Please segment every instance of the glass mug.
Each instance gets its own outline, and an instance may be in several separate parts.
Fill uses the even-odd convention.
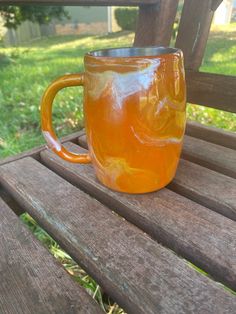
[[[186,120],[186,93],[185,78],[182,52],[177,48],[147,47],[145,48],[129,48],[107,49],[87,53],[84,58],[85,68],[84,73],[66,75],[59,78],[50,85],[44,94],[41,105],[41,117],[42,131],[49,147],[59,156],[65,160],[76,163],[87,163],[92,162],[98,179],[106,186],[114,190],[129,193],[145,193],[160,189],[167,185],[174,177],[180,156],[185,128]],[[52,127],[52,105],[54,97],[59,90],[65,87],[82,85],[84,89],[84,107],[85,125],[89,150],[89,154],[73,154],[61,145]]]

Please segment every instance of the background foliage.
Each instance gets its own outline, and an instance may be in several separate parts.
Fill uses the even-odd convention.
[[[138,10],[135,8],[129,8],[123,7],[125,8],[120,7],[122,8],[116,8],[115,11],[115,16],[117,23],[123,31],[124,30],[131,31],[135,31],[137,20],[138,14]]]
[[[0,5],[0,15],[3,19],[4,23],[4,26],[8,28],[12,28],[16,29],[21,23],[27,20],[33,22],[37,22],[40,24],[47,24],[52,21],[53,18],[60,20],[65,17],[68,18],[68,14],[62,6],[40,6],[30,5],[14,6]]]

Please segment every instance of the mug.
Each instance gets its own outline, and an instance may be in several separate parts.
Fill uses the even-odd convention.
[[[131,193],[145,193],[160,189],[167,185],[174,177],[180,156],[185,128],[186,120],[186,94],[185,77],[182,51],[176,48],[150,47],[140,48],[139,47],[108,49],[93,51],[86,54],[84,59],[85,73],[71,74],[60,77],[49,86],[43,96],[41,106],[41,117],[42,131],[49,147],[59,156],[65,160],[76,163],[87,163],[92,162],[97,177],[102,184],[116,191]],[[84,89],[84,114],[89,154],[74,154],[61,145],[52,127],[52,103],[57,92],[62,88],[82,85]]]

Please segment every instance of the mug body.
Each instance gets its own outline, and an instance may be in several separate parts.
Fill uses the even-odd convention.
[[[98,179],[105,185],[114,190],[129,193],[143,193],[157,190],[167,185],[174,177],[181,152],[186,120],[186,96],[185,79],[182,53],[179,49],[156,47],[147,47],[145,48],[130,48],[108,49],[88,53],[85,58],[84,105],[85,124],[90,155]]]

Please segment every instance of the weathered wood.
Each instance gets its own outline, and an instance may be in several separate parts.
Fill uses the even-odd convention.
[[[144,5],[140,6],[139,13],[135,35],[134,46],[140,46],[138,47],[155,45],[162,46],[168,46],[172,35],[173,26],[177,10],[179,0],[160,0],[158,4],[149,6]]]
[[[210,208],[215,211],[222,214],[231,219],[236,221],[236,180],[232,178],[214,171],[193,163],[189,161],[181,159],[178,167],[175,179],[167,186],[174,191],[191,199],[205,206]]]
[[[187,134],[193,137],[199,138],[203,140],[217,144],[226,147],[236,150],[236,133],[231,132],[220,129],[215,127],[211,127],[198,123],[194,121],[188,121],[186,127],[186,134]]]
[[[236,178],[236,150],[234,150],[199,139],[185,135],[183,149],[182,154],[182,158],[198,164],[231,177]]]
[[[236,244],[236,231],[234,222],[217,214],[210,210],[167,189],[156,192],[143,195],[131,195],[114,192],[100,184],[95,177],[94,171],[91,165],[76,165],[64,161],[48,150],[41,153],[42,161],[49,167],[72,183],[98,199],[120,215],[136,225],[157,240],[200,267],[219,280],[236,289],[236,266],[235,264],[236,254],[234,249]],[[79,150],[78,146],[68,143],[67,147],[75,152]],[[81,148],[80,152],[84,152]]]
[[[185,62],[185,66],[187,69],[196,70],[200,67],[204,53],[212,20],[214,12],[215,6],[212,7],[212,0],[185,0],[181,17],[178,33],[175,46],[182,49],[184,54]]]
[[[153,4],[159,2],[159,0],[0,0],[0,4],[6,4],[8,5],[13,4],[18,5],[27,4],[54,5],[66,5],[97,6],[109,6],[111,5],[116,6],[114,5],[121,6],[137,6],[143,4],[150,5],[148,4]]]
[[[37,160],[39,159],[39,153],[43,150],[47,149],[47,146],[45,145],[41,145],[41,146],[33,148],[33,149],[26,151],[16,155],[10,156],[6,158],[2,159],[0,159],[0,166],[7,163],[12,162],[16,160],[21,159],[25,157],[30,156]],[[84,130],[79,131],[63,137],[60,139],[61,143],[65,143],[66,142],[71,141],[75,143],[77,142],[77,138],[81,135],[83,135],[85,131]]]
[[[216,10],[223,0],[212,0],[211,8],[214,12]]]
[[[112,297],[130,313],[174,313],[233,313],[236,305],[236,298],[209,278],[197,272],[189,266],[187,262],[160,245],[136,227],[117,215],[97,201],[64,180],[33,159],[28,157],[0,167],[1,179],[5,186],[14,196],[44,228],[50,234],[65,248],[69,254],[91,274]]]
[[[208,73],[193,71],[186,71],[187,97],[187,101],[194,104],[204,105],[210,107],[231,112],[236,112],[236,77],[234,76],[216,74]]]
[[[88,149],[87,138],[86,134],[84,134],[78,137],[78,144],[82,147]]]
[[[0,199],[1,220],[0,221],[0,272],[1,276],[0,287],[0,313],[18,314],[47,313],[103,313],[96,302],[77,284],[72,279],[46,249],[38,242],[6,204]]]
[[[13,210],[15,214],[19,216],[25,212],[25,210],[21,208],[19,204],[16,202],[15,201],[0,185],[0,199],[1,199]]]

